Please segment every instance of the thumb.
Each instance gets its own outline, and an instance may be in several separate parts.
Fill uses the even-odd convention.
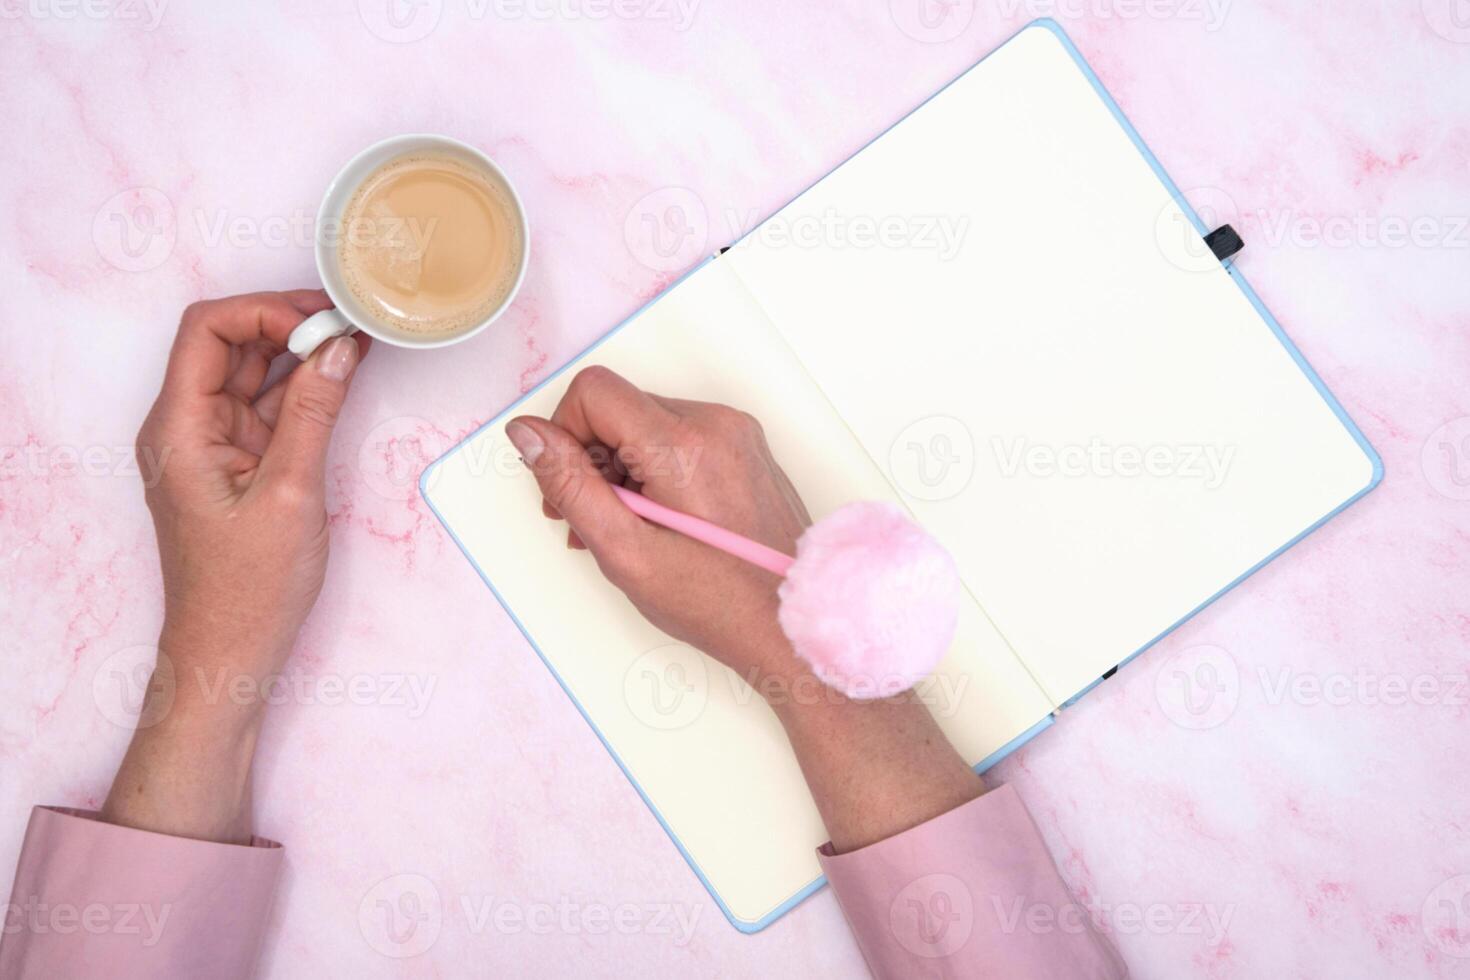
[[[325,460],[332,432],[360,357],[359,343],[353,336],[340,336],[323,345],[286,379],[284,395],[271,439],[262,460],[262,474],[273,480],[285,478],[307,487],[321,487],[325,478]]]
[[[618,498],[584,447],[568,432],[552,422],[532,416],[521,416],[506,425],[506,434],[536,478],[544,499],[562,516],[599,561],[625,553],[634,546],[645,525]]]

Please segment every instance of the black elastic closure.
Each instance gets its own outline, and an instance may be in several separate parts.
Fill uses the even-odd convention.
[[[1205,241],[1217,259],[1223,263],[1241,251],[1244,247],[1244,241],[1231,225],[1225,224],[1205,236]]]

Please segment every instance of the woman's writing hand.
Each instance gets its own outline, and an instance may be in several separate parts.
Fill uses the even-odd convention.
[[[811,518],[769,449],[760,426],[750,415],[721,405],[664,398],[644,392],[608,369],[596,367],[578,373],[550,420],[521,416],[507,425],[507,433],[538,478],[550,517],[566,518],[573,544],[588,547],[604,573],[656,627],[720,660],[762,692],[802,674],[776,619],[778,577],[636,516],[610,491],[609,480],[639,491],[654,501],[706,520],[791,555]]]
[[[766,698],[783,725],[836,848],[843,852],[883,839],[973,799],[985,789],[919,701],[905,696],[873,701],[852,701],[820,684],[797,659],[777,622],[777,576],[635,516],[611,491],[609,480],[639,490],[653,499],[789,554],[811,519],[792,485],[771,455],[760,426],[749,415],[718,405],[667,399],[645,393],[609,370],[594,367],[578,374],[550,420],[520,416],[506,430],[538,479],[548,517],[564,517],[571,526],[571,543],[586,545],[604,573],[656,627],[718,658]]]

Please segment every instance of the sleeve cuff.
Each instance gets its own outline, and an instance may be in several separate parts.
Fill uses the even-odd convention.
[[[1012,787],[1002,786],[923,824],[862,849],[838,855],[829,843],[818,850],[818,859],[875,977],[1061,976],[1076,978],[1117,978],[1127,974],[1113,946],[1095,931],[1089,912],[1072,898],[1026,808]]]
[[[254,969],[284,851],[278,843],[256,837],[246,846],[178,837],[105,823],[93,812],[57,807],[34,807],[27,829],[0,938],[0,977],[99,975],[118,977],[249,976]]]

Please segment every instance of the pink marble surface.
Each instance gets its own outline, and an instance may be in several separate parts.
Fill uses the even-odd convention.
[[[160,589],[149,521],[129,455],[182,306],[200,297],[314,283],[308,224],[323,183],[356,148],[402,130],[450,132],[490,152],[516,180],[530,210],[536,250],[523,295],[499,328],[452,352],[377,351],[356,386],[330,460],[333,567],[294,663],[300,684],[274,712],[258,761],[259,830],[290,845],[262,975],[854,976],[863,966],[831,895],[824,892],[754,938],[731,929],[594,737],[412,490],[416,470],[669,282],[669,265],[641,234],[642,217],[682,203],[701,249],[733,236],[728,215],[766,214],[1035,15],[1057,15],[1191,199],[1250,241],[1239,265],[1384,456],[1388,477],[1376,492],[1125,670],[995,772],[1028,800],[1068,879],[1140,977],[1470,976],[1470,687],[1470,4],[1457,0],[1331,6],[1220,0],[924,1],[832,4],[423,0],[361,3],[3,0],[0,4],[0,448],[0,869],[12,868],[31,803],[99,804],[127,739],[125,683],[160,627]],[[404,943],[386,933],[374,909],[430,887],[441,904]],[[315,684],[325,677],[366,685],[344,704]]]

